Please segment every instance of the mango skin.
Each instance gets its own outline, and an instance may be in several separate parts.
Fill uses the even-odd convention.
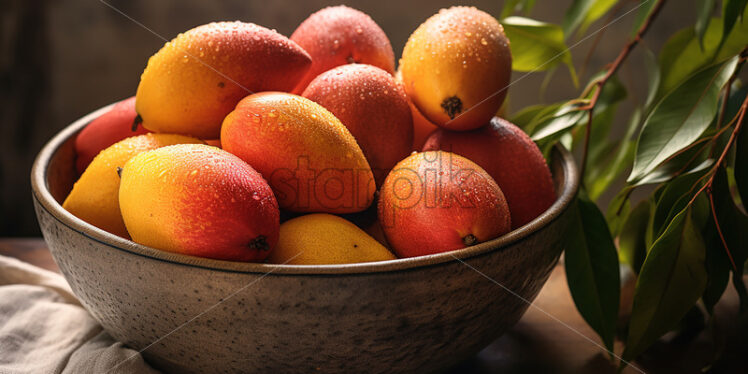
[[[511,75],[511,54],[508,40],[501,25],[492,16],[473,7],[454,7],[441,10],[417,28],[406,43],[400,63],[403,81],[407,93],[418,109],[429,121],[443,128],[460,131],[475,129],[487,123],[496,113],[505,98]]]
[[[417,151],[421,150],[422,147],[429,135],[439,128],[424,117],[411,101],[409,101],[409,106],[411,110],[413,121],[413,141],[412,146],[413,150]]]
[[[273,189],[281,208],[295,212],[353,213],[364,210],[371,205],[376,187],[371,169],[361,149],[348,129],[331,113],[317,103],[302,97],[285,93],[267,92],[249,96],[242,100],[224,121],[221,133],[221,142],[223,149],[236,155],[251,165],[263,175]]]
[[[408,99],[403,89],[388,72],[370,65],[356,64],[349,64],[334,68],[320,75],[309,84],[302,95],[326,108],[342,122],[352,134],[361,148],[373,172],[378,186],[382,183],[391,169],[412,151],[413,123]]]
[[[301,94],[310,82],[320,74],[335,67],[352,63],[358,63],[371,65],[381,68],[390,74],[394,74],[394,54],[390,42],[385,33],[368,15],[358,10],[343,5],[324,8],[314,13],[299,25],[290,38],[308,52],[312,58],[312,66],[292,93]]]
[[[101,151],[121,140],[130,137],[149,133],[150,131],[139,125],[133,128],[134,121],[137,115],[135,108],[135,98],[134,96],[117,103],[108,111],[92,121],[77,135],[75,140],[76,162],[76,170],[80,176],[94,158]]]
[[[99,153],[88,166],[79,179],[75,184],[63,203],[63,208],[84,221],[113,234],[125,238],[130,237],[127,231],[121,214],[118,196],[120,184],[120,178],[116,171],[118,167],[123,167],[128,160],[140,153],[166,146],[185,143],[203,143],[198,139],[179,135],[151,133],[127,138],[112,145]]]
[[[278,241],[279,213],[277,203],[270,188],[262,177],[250,166],[238,158],[213,146],[186,144],[161,148],[140,154],[126,163],[122,171],[119,199],[125,224],[135,242],[162,250],[189,255],[223,260],[246,261],[261,261],[268,256]]]
[[[512,123],[495,116],[489,124],[478,129],[466,132],[457,132],[440,129],[431,134],[424,144],[423,151],[442,150],[455,153],[468,158],[486,170],[501,188],[508,203],[511,213],[513,228],[520,227],[532,220],[550,207],[556,201],[556,194],[550,171],[541,152],[529,136]]]
[[[502,191],[493,179],[479,166],[466,158],[452,153],[439,151],[415,153],[399,163],[388,176],[380,191],[378,207],[378,218],[388,242],[399,257],[411,257],[451,251],[496,238],[511,229],[510,212]]]
[[[280,228],[280,238],[277,246],[269,258],[269,263],[303,265],[344,264],[392,260],[396,257],[375,239],[352,223],[338,216],[321,213],[306,215],[292,219],[283,223]]]
[[[420,151],[427,137],[434,131],[440,127],[432,123],[426,118],[420,112],[415,106],[410,98],[408,98],[408,103],[411,110],[411,113],[413,125],[413,139],[412,150],[416,151]],[[405,90],[402,78],[402,74],[401,69],[398,68],[395,74],[395,78],[398,84]]]
[[[272,90],[285,91],[292,90],[311,65],[311,58],[302,48],[279,33],[257,25],[238,21],[212,23],[199,26],[179,35],[151,57],[141,77],[136,96],[136,107],[145,127],[152,131],[185,134],[204,139],[215,139],[219,137],[221,123],[226,115],[233,110],[240,99],[255,92]]]

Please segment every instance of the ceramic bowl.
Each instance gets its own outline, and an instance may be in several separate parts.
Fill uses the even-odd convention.
[[[551,166],[559,197],[552,207],[530,223],[499,238],[457,251],[427,256],[373,263],[311,266],[229,262],[175,254],[143,246],[105,232],[73,216],[60,206],[75,180],[73,140],[78,131],[108,108],[103,108],[84,117],[64,129],[41,150],[32,169],[33,198],[40,227],[57,264],[81,302],[113,337],[140,351],[151,365],[168,372],[205,373],[317,372],[332,373],[422,373],[442,371],[478,352],[519,320],[546,281],[562,250],[560,242],[571,217],[568,207],[577,191],[578,175],[572,155],[560,147],[553,150]]]

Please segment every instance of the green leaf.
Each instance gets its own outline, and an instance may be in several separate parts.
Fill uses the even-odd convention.
[[[711,19],[711,16],[714,10],[715,0],[702,0],[701,6],[698,12],[697,19],[694,28],[699,41],[700,46],[703,50],[703,39],[709,23]]]
[[[548,116],[553,114],[564,103],[553,103],[555,104],[543,105],[532,105],[524,108],[519,111],[510,118],[510,122],[523,129],[526,133],[530,134],[535,125],[540,122]]]
[[[632,138],[637,129],[641,114],[641,110],[637,108],[634,112],[627,125],[626,132],[616,146],[609,163],[603,164],[598,168],[589,168],[590,177],[587,183],[589,187],[591,199],[595,200],[606,191],[615,180],[622,175],[625,170],[629,167],[634,158],[635,142]],[[592,165],[596,165],[593,160]]]
[[[657,238],[666,228],[675,215],[683,210],[688,202],[692,199],[693,195],[704,182],[702,178],[707,172],[706,167],[700,171],[689,174],[682,175],[660,186],[654,195],[655,209],[650,225],[652,230],[651,233],[651,239]]]
[[[606,222],[607,220],[612,236],[619,236],[623,224],[629,215],[631,210],[630,195],[633,189],[632,187],[626,186],[616,194],[609,204],[608,208],[606,211]]]
[[[633,169],[628,179],[629,182],[635,182],[643,177],[667,159],[699,138],[710,123],[717,112],[720,91],[734,71],[738,61],[737,57],[723,64],[713,65],[695,74],[662,99],[655,107],[652,112],[645,121],[637,143],[637,149]]]
[[[618,259],[616,249],[604,218],[598,207],[585,196],[582,190],[573,207],[574,220],[565,239],[565,263],[568,285],[577,308],[585,320],[600,336],[606,347],[612,352],[619,305],[620,284]]]
[[[516,71],[531,72],[548,70],[554,67],[559,63],[565,63],[572,77],[574,84],[578,84],[575,70],[572,61],[571,55],[564,41],[564,35],[562,29],[556,25],[522,17],[513,16],[501,20],[505,32],[511,41],[510,45],[512,56],[512,68]]]
[[[626,346],[622,356],[626,360],[633,359],[643,352],[661,336],[677,325],[703,293],[707,282],[707,276],[705,268],[705,244],[696,223],[699,218],[695,216],[703,213],[694,205],[689,205],[676,216],[664,232],[655,242],[643,264],[636,286]]]
[[[617,78],[613,77],[606,84],[603,88],[593,112],[593,118],[590,141],[589,158],[592,162],[592,165],[598,165],[603,164],[603,158],[609,157],[615,145],[609,141],[609,136],[611,127],[616,115],[616,111],[619,103],[625,99],[627,95],[627,91]]]
[[[654,102],[660,83],[661,76],[656,56],[654,54],[650,49],[646,48],[644,50],[644,66],[647,72],[647,77],[648,83],[647,94],[644,105],[645,108],[649,109]]]
[[[529,14],[534,6],[536,0],[508,0],[505,1],[499,18],[503,19],[515,13],[515,12],[520,13]]]
[[[647,254],[647,247],[645,238],[647,227],[649,222],[652,205],[650,201],[646,199],[637,204],[636,206],[627,217],[622,226],[619,238],[619,257],[621,262],[630,266],[634,272],[638,274]]]
[[[582,23],[591,7],[595,2],[595,0],[574,0],[564,16],[562,23],[562,28],[565,36],[567,37],[571,36],[572,32]]]
[[[722,18],[712,18],[704,34],[703,41],[703,49],[693,28],[679,31],[664,45],[660,55],[660,68],[662,79],[659,91],[659,97],[667,94],[696,71],[715,63],[724,61],[738,54],[748,43],[748,22],[737,23],[730,33],[721,44],[724,23]]]
[[[670,37],[663,46],[659,54],[659,63],[660,79],[657,96],[662,96],[667,93],[673,88],[668,86],[668,89],[663,88],[663,84],[662,79],[670,75],[670,71],[674,70],[678,63],[685,64],[692,64],[679,59],[685,50],[692,46],[699,46],[693,42],[697,39],[693,28],[686,28],[678,31]],[[703,53],[700,47],[695,51],[698,52],[699,56]],[[683,77],[687,76],[688,74],[679,73],[678,76]],[[696,69],[689,68],[683,70],[692,71]],[[698,64],[704,64],[703,61]]]
[[[520,0],[505,0],[502,10],[499,17],[501,19],[511,16],[515,11],[516,8],[520,2]]]
[[[676,173],[682,170],[687,156],[691,156],[693,152],[683,153],[683,157],[679,157],[662,165],[634,184],[632,186],[640,186],[650,184],[657,184],[666,182],[674,177]],[[712,166],[715,161],[712,159],[705,159],[690,169],[685,170],[679,175],[687,175],[703,171]]]
[[[726,40],[726,36],[730,34],[734,26],[736,21],[740,15],[745,15],[745,11],[748,0],[723,0],[723,19],[724,17],[722,37],[720,43],[721,46]],[[741,19],[744,21],[744,18]]]
[[[619,0],[596,0],[593,4],[589,9],[580,26],[578,32],[579,35],[583,34],[587,31],[588,27],[607,13]]]
[[[554,137],[580,123],[586,117],[587,111],[579,111],[579,105],[572,103],[566,103],[554,112],[552,116],[549,117],[535,127],[535,131],[531,133],[531,138],[535,141],[546,140],[549,138]]]

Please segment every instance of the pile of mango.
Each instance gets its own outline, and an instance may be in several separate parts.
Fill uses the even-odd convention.
[[[322,8],[304,21],[289,38],[261,26],[237,21],[204,24],[176,36],[149,59],[134,97],[121,102],[86,126],[75,138],[76,166],[81,176],[62,205],[73,215],[108,232],[160,250],[224,260],[300,264],[331,264],[379,261],[451,251],[491,240],[527,223],[549,208],[556,198],[550,172],[539,149],[522,130],[496,115],[505,99],[511,76],[511,56],[509,41],[497,19],[473,7],[454,7],[437,12],[411,34],[395,71],[395,56],[386,34],[368,15],[347,6]]]

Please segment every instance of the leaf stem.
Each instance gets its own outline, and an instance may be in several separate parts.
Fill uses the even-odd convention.
[[[616,59],[612,62],[605,75],[593,84],[596,88],[589,103],[580,109],[589,111],[588,122],[585,131],[585,135],[582,158],[580,169],[580,175],[584,176],[587,161],[593,116],[593,112],[603,88],[606,83],[617,71],[633,49],[640,41],[651,25],[653,20],[657,17],[666,0],[658,0],[644,22],[637,32],[633,39],[628,42],[620,52]]]

